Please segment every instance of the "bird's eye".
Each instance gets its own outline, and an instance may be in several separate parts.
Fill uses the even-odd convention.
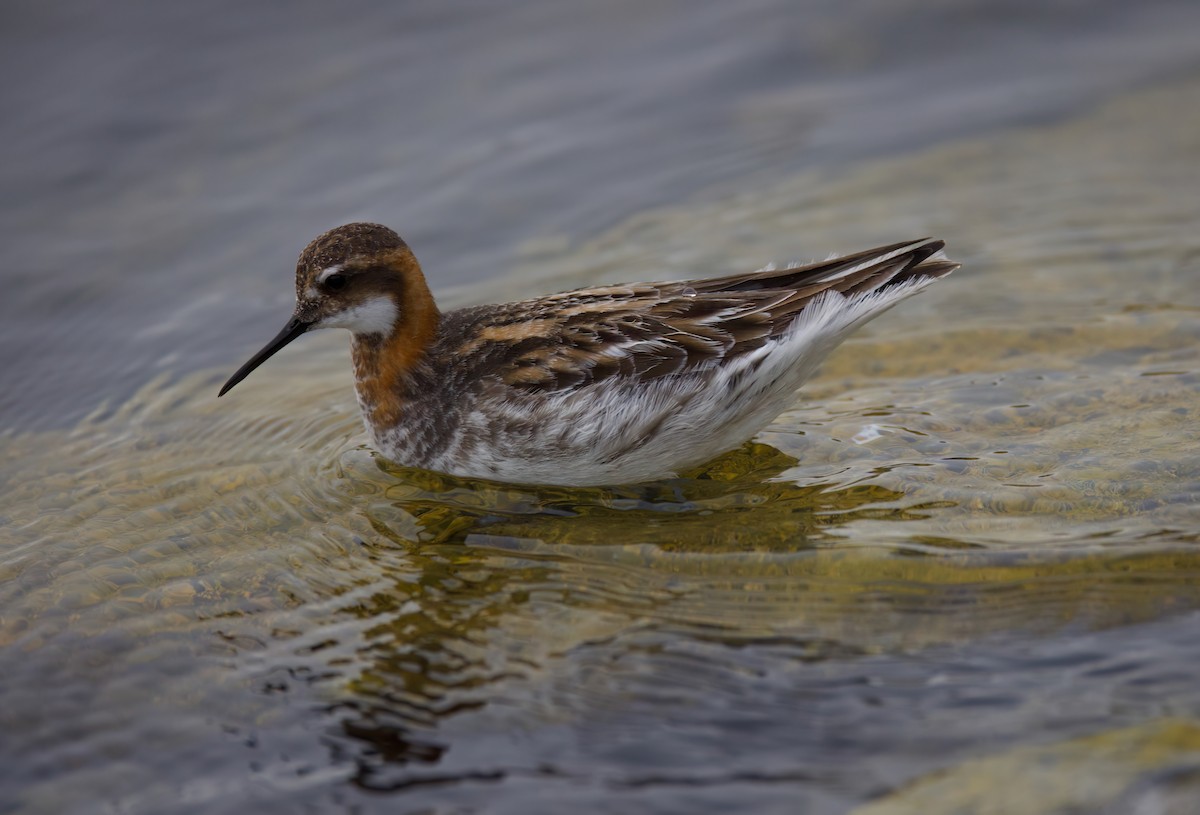
[[[340,291],[345,288],[347,281],[347,277],[342,274],[335,273],[328,276],[324,281],[324,287],[331,291]]]

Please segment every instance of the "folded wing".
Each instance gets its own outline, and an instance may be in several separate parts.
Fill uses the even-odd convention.
[[[571,391],[614,376],[647,379],[714,368],[722,362],[755,349],[783,333],[811,302],[835,294],[849,298],[915,279],[942,277],[958,267],[940,255],[944,243],[932,238],[874,249],[818,263],[703,280],[650,284],[633,284],[578,290],[528,301],[463,311],[469,339],[448,351],[461,360],[470,356],[480,372],[522,392]]]

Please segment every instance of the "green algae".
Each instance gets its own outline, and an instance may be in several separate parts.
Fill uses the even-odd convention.
[[[1143,811],[1139,804],[1150,811],[1183,813],[1192,810],[1200,792],[1200,722],[1184,720],[1162,720],[1050,744],[1020,747],[998,755],[974,759],[920,779],[881,800],[853,810],[853,815],[1000,815],[1017,812],[1032,815]]]

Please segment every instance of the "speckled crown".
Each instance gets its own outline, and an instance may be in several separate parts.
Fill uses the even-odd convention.
[[[309,243],[298,258],[297,270],[320,270],[341,262],[354,255],[370,255],[389,250],[408,247],[403,239],[393,230],[380,224],[358,222],[343,225],[322,234]]]

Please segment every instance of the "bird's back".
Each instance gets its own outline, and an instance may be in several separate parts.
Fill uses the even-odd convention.
[[[581,289],[526,301],[463,309],[445,314],[428,358],[428,402],[438,410],[444,444],[413,464],[451,472],[521,482],[598,484],[655,479],[700,463],[748,438],[786,408],[792,394],[851,330],[958,267],[941,256],[942,241],[928,239],[878,248],[819,263],[702,280],[629,284]]]

